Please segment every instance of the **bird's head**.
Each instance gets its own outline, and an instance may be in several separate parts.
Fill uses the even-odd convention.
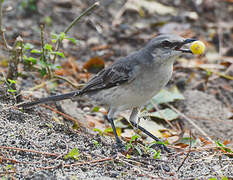
[[[152,55],[161,59],[171,59],[181,55],[181,54],[186,53],[193,53],[187,48],[185,48],[185,45],[193,42],[197,40],[193,39],[186,39],[180,36],[172,34],[162,34],[164,35],[160,35],[154,38],[148,43],[146,47],[152,54]]]

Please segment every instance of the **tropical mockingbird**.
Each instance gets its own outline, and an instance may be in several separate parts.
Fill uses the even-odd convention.
[[[196,41],[193,39],[185,39],[177,35],[160,35],[154,38],[143,48],[131,54],[116,61],[111,65],[102,70],[92,78],[89,81],[81,90],[59,95],[43,98],[30,102],[26,102],[17,106],[20,107],[26,108],[42,103],[53,101],[58,101],[66,99],[72,99],[76,97],[85,96],[104,106],[108,107],[108,111],[107,118],[111,125],[118,145],[122,147],[122,143],[117,134],[113,119],[116,112],[128,109],[133,109],[129,119],[129,120],[132,125],[139,128],[143,132],[157,141],[161,141],[160,140],[141,126],[137,125],[136,120],[140,107],[144,105],[164,87],[168,82],[172,75],[173,69],[173,64],[176,58],[183,53],[191,53],[189,49],[184,49],[183,45]],[[165,145],[161,145],[162,148],[169,151]]]

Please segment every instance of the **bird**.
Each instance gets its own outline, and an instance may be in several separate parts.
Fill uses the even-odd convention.
[[[42,98],[34,101],[21,103],[16,107],[27,108],[43,103],[59,101],[66,99],[73,99],[84,96],[91,100],[108,108],[107,119],[111,125],[115,138],[117,147],[122,147],[123,143],[122,142],[117,134],[114,122],[114,118],[117,112],[125,110],[131,110],[131,114],[128,121],[134,126],[155,140],[160,142],[162,141],[144,128],[137,124],[138,115],[141,107],[142,107],[156,95],[168,82],[172,76],[174,61],[180,56],[185,53],[193,53],[184,46],[197,40],[190,38],[186,39],[178,35],[172,34],[162,34],[153,38],[143,47],[137,51],[132,53],[125,57],[120,58],[110,65],[99,72],[90,79],[82,89],[63,94]],[[162,142],[159,147],[167,152],[171,152]]]

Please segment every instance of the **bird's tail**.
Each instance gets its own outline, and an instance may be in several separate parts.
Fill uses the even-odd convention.
[[[43,103],[49,102],[58,101],[66,99],[68,99],[81,95],[81,91],[73,91],[75,92],[65,93],[67,94],[56,95],[52,96],[39,99],[34,101],[29,102],[25,102],[15,105],[18,107],[26,108],[30,107]]]

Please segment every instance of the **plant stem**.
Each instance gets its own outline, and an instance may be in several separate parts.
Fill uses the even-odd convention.
[[[71,24],[65,29],[64,33],[66,34],[79,20],[89,12],[96,8],[98,5],[99,7],[99,2],[97,2],[95,3],[84,11],[83,14],[82,12],[80,16],[79,16],[71,22]]]
[[[82,17],[86,15],[87,15],[87,13],[93,10],[97,7],[99,6],[99,2],[95,2],[93,5],[88,8],[75,19],[73,20],[69,26],[65,29],[64,33],[67,34],[72,27],[78,22],[79,22]],[[60,45],[61,45],[61,41],[59,38],[58,41],[57,40],[55,51],[59,51]],[[57,57],[57,56],[55,53],[52,63],[54,64]]]
[[[53,78],[60,79],[67,82],[68,83],[74,87],[74,88],[78,88],[79,89],[85,85],[83,84],[79,84],[77,85],[73,83],[69,80],[61,76],[55,75],[54,74]]]
[[[41,43],[42,57],[43,61],[46,63],[46,67],[50,80],[52,77],[52,73],[49,66],[48,67],[48,63],[50,63],[50,61],[47,61],[47,58],[45,52],[46,54],[45,50],[44,46],[45,48],[45,42],[44,33],[45,35],[44,30],[44,24],[42,23],[40,24],[41,34]]]
[[[2,25],[2,16],[3,18],[2,9],[2,4],[3,4],[2,0],[0,0],[0,34],[2,38],[3,42],[4,45],[6,49],[11,50],[12,50],[12,47],[8,45],[8,44],[5,37],[4,31]]]
[[[47,59],[45,57],[45,53],[44,44],[45,46],[44,41],[44,24],[42,23],[40,24],[41,34],[41,44],[42,56],[44,61],[47,62]]]

